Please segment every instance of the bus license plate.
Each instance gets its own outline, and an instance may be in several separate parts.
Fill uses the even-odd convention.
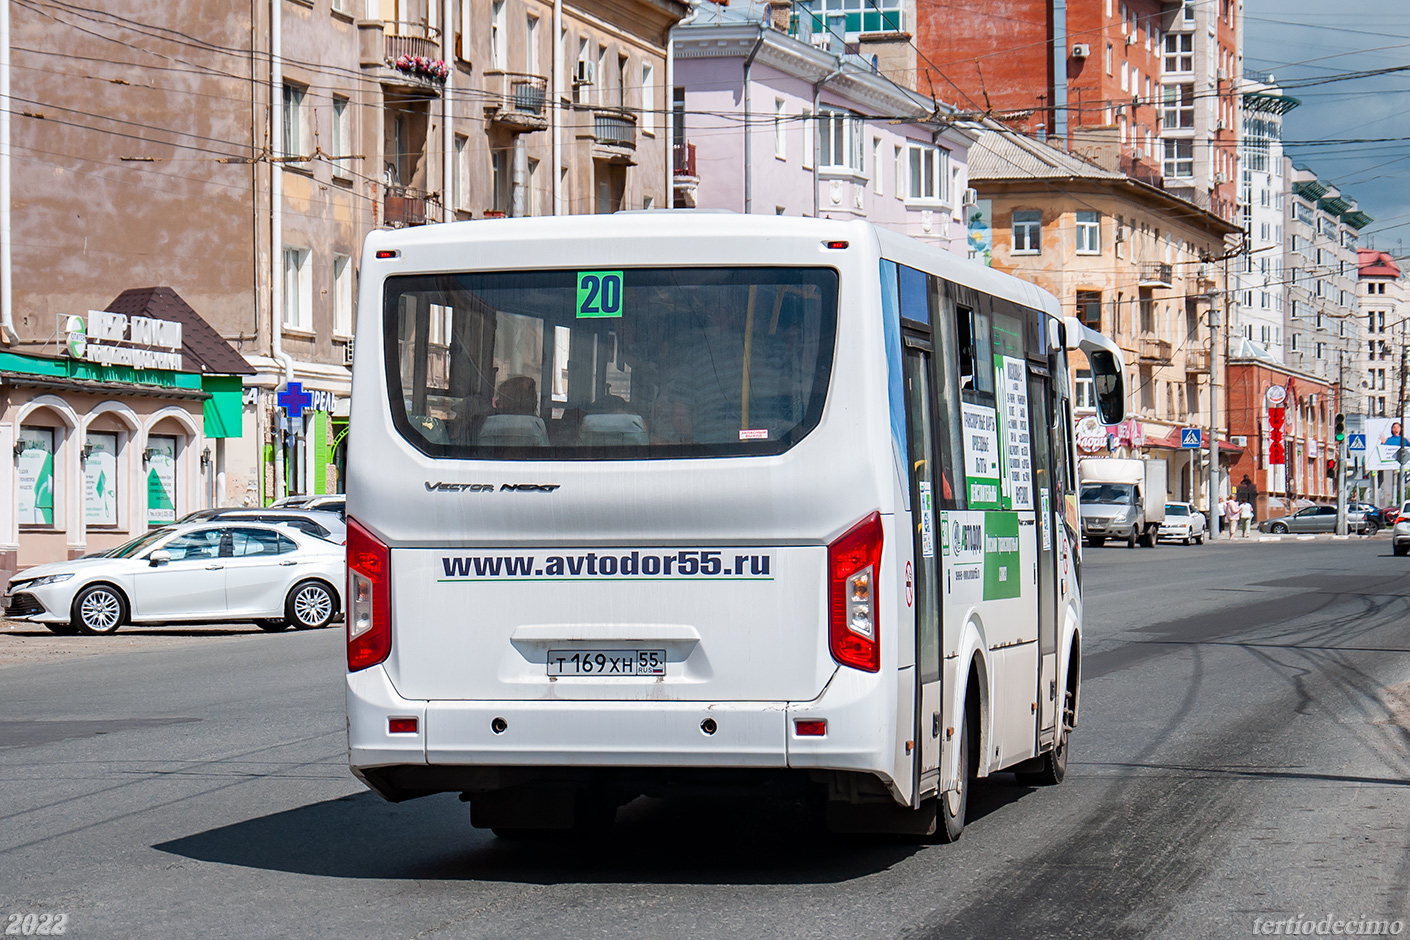
[[[547,671],[549,676],[638,676],[642,675],[661,676],[665,674],[666,655],[664,650],[549,650],[547,660]]]

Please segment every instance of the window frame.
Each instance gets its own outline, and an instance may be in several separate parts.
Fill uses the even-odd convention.
[[[1075,250],[1077,255],[1099,255],[1101,251],[1101,213],[1093,210],[1078,210],[1075,214]]]
[[[1040,210],[1022,210],[1016,209],[1011,212],[1011,242],[1010,255],[1035,256],[1042,254],[1042,214]],[[1018,247],[1020,240],[1020,230],[1025,233],[1023,248]]]

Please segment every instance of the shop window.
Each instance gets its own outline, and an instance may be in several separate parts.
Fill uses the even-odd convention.
[[[44,427],[20,427],[19,442],[22,446],[16,462],[18,493],[17,517],[20,524],[28,526],[54,526],[54,462],[55,430]]]
[[[86,526],[117,526],[119,479],[117,459],[118,445],[118,436],[114,433],[89,432],[86,437],[83,453],[84,493],[84,517]]]

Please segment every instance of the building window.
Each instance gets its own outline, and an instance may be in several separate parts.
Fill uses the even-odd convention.
[[[1090,370],[1079,369],[1074,371],[1074,407],[1078,409],[1095,409],[1095,401],[1094,382]]]
[[[579,37],[577,63],[573,84],[575,102],[581,104],[588,103],[588,89],[595,83],[586,79],[590,62],[588,52],[589,42],[587,37]],[[683,97],[683,88],[676,88],[675,91]],[[677,137],[678,141],[683,139],[683,135]]]
[[[54,526],[54,454],[55,432],[52,428],[21,426],[17,443],[16,474],[18,494],[17,519],[21,526]]]
[[[1012,213],[1013,243],[1012,254],[1038,254],[1041,250],[1041,212],[1034,210],[1016,210]]]
[[[930,144],[909,143],[907,147],[908,195],[911,200],[943,201],[948,198],[947,185],[949,174],[949,152]]]
[[[654,68],[652,64],[643,63],[641,69],[640,116],[640,126],[643,133],[651,136],[655,135],[655,101]]]
[[[1101,309],[1102,295],[1100,291],[1078,290],[1076,294],[1076,314],[1086,326],[1097,331],[1101,331]]]
[[[335,254],[333,260],[333,278],[334,332],[336,336],[351,336],[353,332],[353,283],[351,257],[347,255]]]
[[[471,211],[470,196],[470,172],[469,159],[470,155],[469,138],[465,135],[456,134],[454,138],[454,174],[453,178],[454,188],[454,208],[459,211]]]
[[[512,181],[509,166],[510,152],[506,149],[491,150],[492,190],[492,207],[494,211],[503,213],[509,210],[511,198],[511,193],[510,189]]]
[[[528,158],[526,166],[525,195],[525,215],[530,217],[542,214],[538,186],[538,172],[541,160],[533,158]]]
[[[310,251],[306,249],[285,247],[284,252],[283,308],[283,324],[285,328],[300,330],[312,330],[312,301]]]
[[[119,479],[117,460],[118,438],[117,433],[102,433],[89,431],[86,436],[83,460],[84,492],[84,522],[90,526],[118,526],[118,511]]]
[[[1076,212],[1076,251],[1080,254],[1098,254],[1100,250],[1100,214],[1095,211],[1084,211]]]
[[[861,172],[861,132],[862,124],[858,116],[848,111],[832,109],[819,111],[820,143],[820,167],[848,169]]]
[[[904,24],[901,0],[869,0],[865,3],[860,3],[855,0],[806,0],[798,6],[812,16],[812,35],[834,34],[848,42],[855,41],[858,36],[864,33],[902,32]]]
[[[332,139],[335,150],[332,166],[334,178],[346,179],[351,177],[352,171],[353,137],[351,122],[351,112],[348,99],[334,96],[332,100]]]
[[[1106,74],[1110,75],[1114,74],[1113,70],[1114,52],[1113,45],[1109,42],[1106,46],[1105,59],[1105,68]]]
[[[505,31],[505,0],[495,0],[491,9],[490,38],[490,68],[500,70],[505,69]]]
[[[1194,127],[1194,84],[1189,84],[1163,85],[1163,104],[1162,121],[1164,129],[1188,129]]]
[[[147,521],[150,526],[166,525],[175,521],[178,515],[176,479],[176,460],[178,441],[176,437],[150,435],[147,439],[147,484],[148,500]]]
[[[776,98],[774,104],[774,153],[777,158],[786,160],[786,115],[784,99]]]
[[[815,136],[813,115],[810,108],[803,108],[800,113],[800,122],[802,133],[802,165],[804,169],[810,169],[814,166],[815,152]]]
[[[526,16],[525,67],[525,73],[532,75],[539,75],[538,37],[539,17],[531,14]]]
[[[881,138],[873,138],[872,145],[872,157],[873,179],[875,191],[878,196],[884,195],[884,177],[883,160],[884,146]]]
[[[1185,139],[1167,139],[1163,141],[1164,147],[1164,176],[1168,178],[1193,178],[1193,139]]]
[[[1164,69],[1165,73],[1187,73],[1193,71],[1193,34],[1169,34],[1165,35],[1165,46]]]
[[[302,158],[306,156],[306,145],[308,138],[307,120],[308,116],[304,103],[306,91],[297,85],[285,84],[283,88],[283,107],[282,122],[284,166],[301,169],[308,169],[308,163]]]

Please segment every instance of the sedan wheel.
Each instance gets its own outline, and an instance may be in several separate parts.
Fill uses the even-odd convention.
[[[298,629],[315,629],[325,627],[331,622],[336,612],[337,603],[331,588],[319,581],[304,581],[294,587],[286,602],[286,619]]]
[[[1274,534],[1287,534],[1289,530],[1286,524],[1279,522],[1271,525],[1269,531]]]
[[[71,612],[71,624],[86,635],[105,635],[115,633],[126,617],[125,600],[114,587],[99,584],[85,589],[73,600]]]

